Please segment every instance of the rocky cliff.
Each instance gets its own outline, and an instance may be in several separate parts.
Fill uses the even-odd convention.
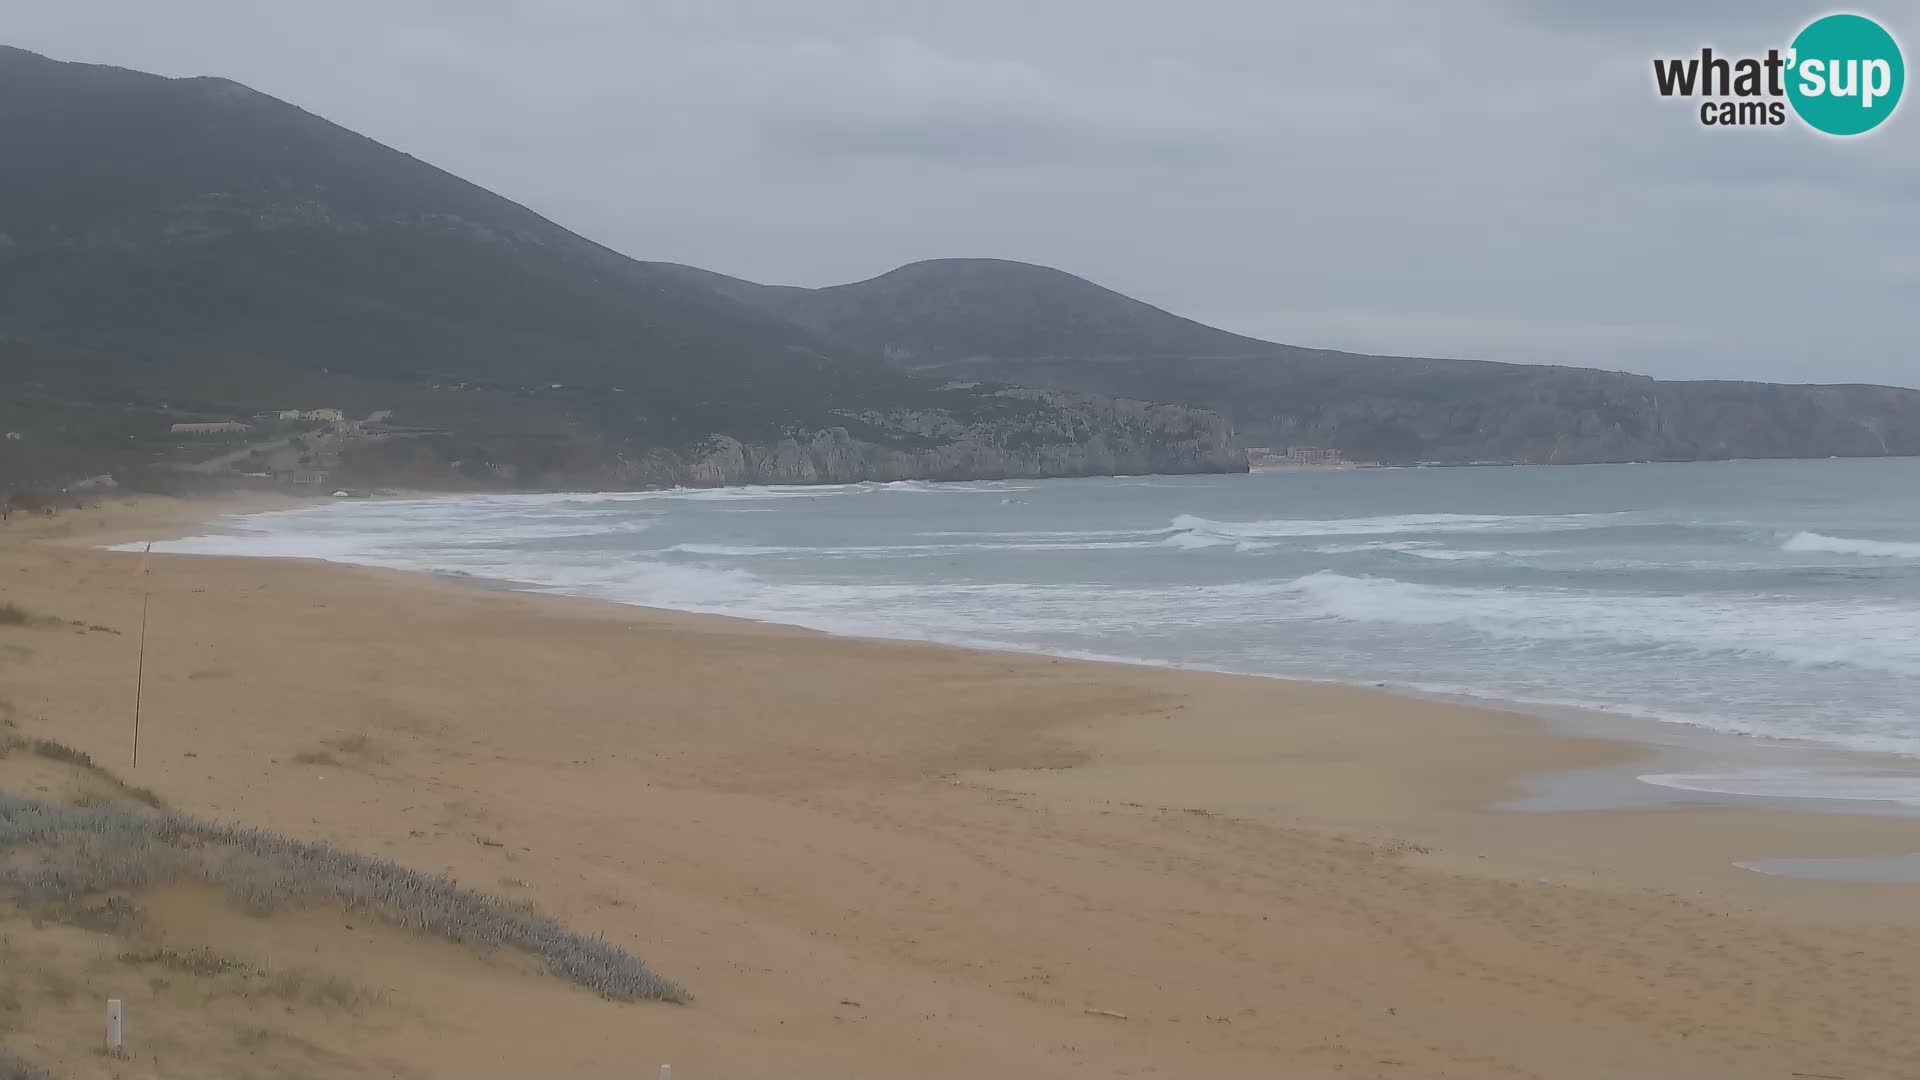
[[[792,432],[775,440],[753,440],[720,433],[683,448],[542,438],[436,436],[376,443],[349,457],[341,481],[372,486],[499,486],[604,489],[751,484],[800,484],[911,480],[973,480],[1101,475],[1245,472],[1248,465],[1227,424],[1215,413],[1184,407],[1001,387],[984,393],[1003,410],[988,420],[965,420],[942,408],[847,411],[844,425]]]
[[[1050,395],[1040,399],[1053,406],[1052,413],[1022,424],[961,424],[947,414],[912,411],[861,415],[858,419],[872,427],[922,434],[931,445],[883,445],[856,439],[842,426],[766,445],[749,445],[729,436],[719,436],[696,457],[660,454],[613,474],[625,482],[668,482],[693,485],[836,483],[869,480],[961,480],[1130,474],[1246,472],[1246,455],[1232,446],[1231,434],[1219,416],[1205,411],[1131,401]]]
[[[1184,404],[1216,410],[1230,419],[1243,445],[1311,445],[1341,448],[1350,458],[1402,462],[1517,461],[1551,463],[1807,456],[1870,456],[1920,453],[1920,390],[1853,385],[1806,386],[1729,381],[1664,381],[1618,371],[1432,358],[1356,355],[1256,340],[1193,322],[1051,268],[985,258],[913,263],[866,281],[818,289],[758,285],[685,266],[666,270],[807,330],[883,356],[900,370],[950,379],[979,379]]]
[[[1242,416],[1240,434],[1248,442],[1341,447],[1351,456],[1392,461],[1576,463],[1920,454],[1920,390],[1864,385],[1803,386],[1723,381],[1663,381],[1621,373],[1538,367],[1525,375],[1460,373],[1371,381],[1339,380],[1338,388],[1278,398],[1258,416]],[[1303,390],[1323,383],[1302,379]]]

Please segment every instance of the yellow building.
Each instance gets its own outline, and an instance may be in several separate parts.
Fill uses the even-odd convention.
[[[333,408],[322,408],[308,411],[303,414],[305,419],[318,422],[337,422],[342,418],[340,410]]]

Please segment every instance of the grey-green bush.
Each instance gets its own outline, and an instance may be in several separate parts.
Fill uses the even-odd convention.
[[[0,1080],[51,1080],[51,1074],[45,1070],[28,1064],[7,1051],[0,1050]]]
[[[31,863],[0,858],[0,890],[11,891],[30,903],[69,902],[114,889],[137,889],[179,880],[203,880],[222,888],[232,901],[263,913],[284,905],[331,901],[370,912],[392,924],[483,949],[512,945],[542,958],[553,973],[615,1000],[690,1001],[690,995],[681,986],[652,972],[639,958],[602,938],[571,932],[546,916],[518,909],[440,876],[420,872],[380,858],[349,853],[328,845],[302,842],[262,830],[211,823],[172,813],[137,813],[117,806],[56,803],[0,793],[0,854],[25,849],[36,855]]]

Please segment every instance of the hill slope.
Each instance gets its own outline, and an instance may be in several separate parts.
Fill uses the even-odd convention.
[[[1232,467],[1222,425],[1189,411],[1136,422],[1133,411],[1063,397],[946,390],[662,268],[623,257],[467,182],[273,98],[219,78],[168,79],[0,50],[0,346],[0,378],[31,384],[48,399],[0,418],[7,425],[40,423],[64,405],[171,408],[216,417],[296,404],[393,407],[414,423],[474,436],[537,436],[566,444],[546,462],[589,473],[648,456],[668,479],[716,448],[715,435],[771,447],[791,436],[807,446],[836,426],[884,451],[763,474],[749,453],[738,479],[857,478],[869,468],[884,476]],[[645,482],[653,473],[613,469],[603,483]],[[526,455],[492,441],[478,453]],[[1014,444],[1047,452],[994,455]],[[166,431],[156,411],[144,432]]]
[[[677,359],[721,353],[759,378],[824,369],[816,342],[803,332],[584,240],[509,201],[277,100],[217,78],[169,80],[111,68],[52,62],[17,49],[0,51],[0,142],[17,166],[0,172],[0,229],[7,252],[4,324],[12,334],[261,350],[296,360],[376,373],[486,379],[602,380],[641,373]],[[675,378],[698,378],[698,368],[671,372]]]
[[[995,259],[943,259],[913,263],[866,281],[814,290],[749,283],[690,267],[662,266],[683,278],[785,319],[825,338],[855,345],[876,356],[890,352],[904,367],[935,366],[982,356],[1076,356],[1131,355],[1167,358],[1247,355],[1287,348],[1230,333],[1171,314],[1064,272],[1031,264]]]
[[[1920,391],[1876,386],[1797,386],[1744,382],[1667,382],[1621,372],[1461,360],[1368,356],[1276,344],[1236,335],[1182,318],[1055,269],[998,260],[960,259],[914,263],[866,281],[815,290],[754,284],[680,266],[669,270],[809,331],[885,357],[901,370],[954,378],[999,379],[1046,387],[1189,404],[1220,411],[1232,420],[1243,443],[1335,446],[1360,459],[1457,461],[1494,460],[1556,462],[1920,453]]]

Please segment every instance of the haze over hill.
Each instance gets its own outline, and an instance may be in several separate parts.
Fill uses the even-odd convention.
[[[1371,356],[1277,344],[1233,334],[1174,315],[1056,269],[991,259],[940,259],[910,264],[869,280],[820,289],[760,285],[682,266],[680,275],[815,333],[883,356],[900,370],[953,378],[986,379],[1203,406],[1230,417],[1243,444],[1305,444],[1341,448],[1351,457],[1386,460],[1574,462],[1920,454],[1920,390],[1860,385],[1808,386],[1722,381],[1662,381],[1623,372],[1465,360]]]
[[[931,478],[1242,468],[1218,419],[1200,412],[991,388],[945,389],[653,266],[612,252],[478,187],[275,99],[219,78],[170,79],[0,49],[0,143],[10,167],[0,171],[0,342],[7,381],[36,388],[14,392],[0,422],[46,441],[122,445],[122,437],[164,435],[171,420],[243,418],[256,410],[339,404],[355,417],[380,408],[443,435],[409,443],[401,456],[501,466],[472,478],[605,484]]]

